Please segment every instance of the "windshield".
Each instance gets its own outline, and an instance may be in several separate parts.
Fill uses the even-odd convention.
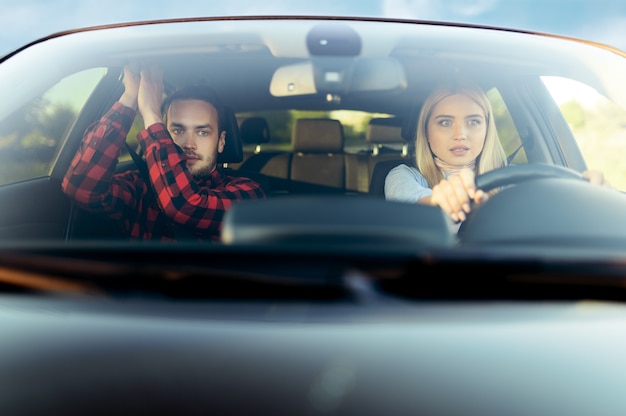
[[[313,250],[323,247],[349,252],[390,252],[390,246],[405,252],[482,258],[489,255],[538,258],[622,256],[626,227],[621,216],[626,178],[622,165],[626,120],[623,52],[599,44],[513,31],[412,22],[305,19],[256,19],[236,18],[113,27],[69,33],[38,42],[3,61],[0,67],[0,88],[13,98],[0,104],[0,187],[1,197],[0,239],[10,245],[17,241],[60,242],[192,242],[206,246],[271,245],[284,250],[294,245]],[[152,105],[145,104],[145,79],[157,84]],[[43,73],[33,70],[52,58],[59,63]],[[469,177],[456,175],[467,168]],[[447,92],[436,92],[446,83]]]

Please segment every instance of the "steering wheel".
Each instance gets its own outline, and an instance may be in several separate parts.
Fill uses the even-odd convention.
[[[478,247],[484,245],[499,247],[515,246],[524,247],[541,244],[549,246],[554,242],[561,244],[584,245],[591,241],[604,241],[609,247],[622,237],[622,230],[626,229],[626,223],[620,220],[626,207],[626,200],[623,194],[602,186],[591,185],[580,173],[562,166],[543,164],[523,164],[507,166],[476,176],[476,186],[486,192],[500,187],[504,189],[470,212],[459,228],[457,234],[459,246]],[[606,235],[616,236],[612,243],[607,242]]]
[[[517,184],[531,180],[549,178],[567,178],[585,180],[582,174],[570,168],[558,165],[540,163],[536,164],[524,164],[510,165],[487,172],[477,176],[475,180],[477,188],[487,192],[496,188],[504,186]]]
[[[493,170],[476,176],[475,180],[477,188],[487,192],[497,188],[520,184],[532,180],[554,178],[561,178],[581,180],[585,180],[581,173],[569,168],[563,166],[541,163],[523,164],[510,165]],[[462,223],[458,231],[458,235],[464,235],[467,225],[476,214],[476,209],[472,208],[467,220]],[[472,207],[476,205],[472,202]]]
[[[475,180],[477,188],[487,192],[500,187],[504,187],[538,179],[559,178],[585,180],[581,173],[569,168],[563,166],[541,163],[523,164],[510,165],[492,170],[476,176]],[[472,200],[472,210],[468,216],[467,220],[462,223],[458,231],[458,235],[463,235],[470,219],[475,216],[475,204]]]

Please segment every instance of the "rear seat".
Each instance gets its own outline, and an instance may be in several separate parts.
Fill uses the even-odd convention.
[[[346,165],[343,152],[344,140],[343,126],[338,120],[328,119],[297,119],[294,125],[292,137],[292,151],[289,176],[290,181],[289,192],[313,192],[317,190],[324,192],[345,192],[345,175]]]
[[[228,166],[234,169],[240,169],[252,156],[260,154],[262,149],[262,145],[270,141],[270,131],[267,121],[262,117],[249,117],[240,121],[239,126],[240,134],[243,147],[243,158],[242,162],[236,163],[232,163]],[[252,169],[253,161],[244,169],[256,170],[257,171],[260,169]]]
[[[371,144],[372,155],[377,159],[384,158],[390,158],[400,156],[405,158],[408,154],[408,144],[402,136],[403,119],[395,117],[389,117],[387,118],[374,118],[370,120],[366,134],[366,141]]]
[[[408,143],[402,138],[402,120],[399,118],[374,118],[370,120],[366,133],[366,140],[369,146],[368,150],[358,153],[346,154],[346,185],[349,190],[366,193],[370,191],[370,185],[375,167],[379,162],[389,160],[395,160],[401,163],[404,159],[408,157]]]
[[[265,131],[266,120],[254,117],[250,122],[243,121],[241,126],[242,134],[248,144],[255,142],[257,146],[244,162],[239,165],[239,169],[261,173],[269,179],[269,186],[273,194],[288,193],[334,192],[347,193],[369,193],[374,169],[382,162],[387,161],[388,166],[401,163],[408,160],[408,144],[402,137],[402,120],[398,118],[375,118],[370,121],[366,133],[369,150],[357,153],[344,153],[344,131],[340,121],[326,118],[306,118],[295,120],[292,132],[292,148],[291,152],[279,151],[263,151],[260,145],[269,139],[269,130]]]
[[[384,180],[389,170],[401,163],[406,163],[411,164],[409,148],[409,143],[402,137],[402,129],[403,121],[399,118],[379,118],[371,120],[368,130],[368,142],[376,143],[369,161],[369,194],[384,197]]]
[[[343,127],[338,120],[317,118],[305,118],[295,120],[291,138],[292,146],[291,151],[258,151],[250,155],[245,162],[238,165],[239,170],[247,172],[257,172],[264,175],[268,180],[271,193],[275,195],[283,193],[340,192],[345,192],[345,163],[343,151],[344,140]],[[257,129],[262,128],[263,123],[255,120],[252,125]],[[242,121],[242,130],[246,130],[245,121]],[[257,130],[256,137],[261,136]]]
[[[279,193],[288,191],[289,162],[291,158],[290,152],[283,151],[263,149],[263,144],[269,143],[271,139],[270,129],[266,119],[262,117],[249,117],[240,121],[240,129],[242,140],[245,146],[243,160],[241,163],[231,164],[229,166],[237,170],[243,175],[259,177],[260,174],[267,184],[268,193]]]

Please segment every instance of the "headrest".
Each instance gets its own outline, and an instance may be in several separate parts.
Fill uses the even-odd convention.
[[[233,111],[229,108],[225,106],[224,109],[225,114],[224,115],[226,135],[225,144],[223,152],[218,154],[217,164],[230,163],[239,163],[243,161],[243,148],[241,136],[236,117]]]
[[[257,144],[268,143],[270,140],[269,126],[265,118],[261,117],[252,117],[246,118],[241,122],[240,128],[241,136],[243,144]]]
[[[333,153],[343,151],[344,138],[342,125],[338,120],[328,119],[296,119],[294,126],[292,139],[293,151],[297,152],[318,153]]]
[[[406,143],[402,135],[402,127],[403,123],[402,119],[394,117],[389,118],[374,118],[370,120],[366,133],[366,141],[370,143],[380,144],[385,143]]]

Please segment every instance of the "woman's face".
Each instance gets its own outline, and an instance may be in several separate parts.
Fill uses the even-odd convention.
[[[483,149],[487,131],[487,123],[486,116],[480,105],[467,96],[459,93],[445,98],[435,105],[426,127],[428,139],[431,151],[440,159],[450,165],[461,166],[467,165],[475,161]]]

